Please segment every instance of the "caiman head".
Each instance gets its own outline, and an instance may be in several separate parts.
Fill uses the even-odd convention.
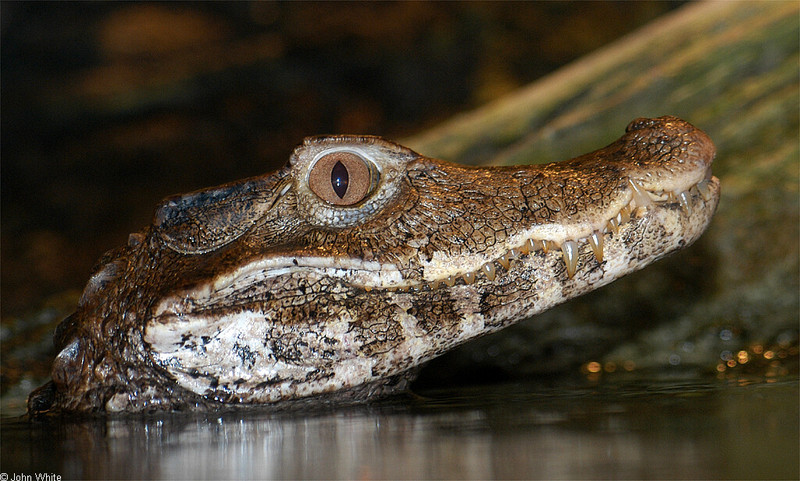
[[[294,152],[285,168],[275,173],[167,199],[157,208],[152,226],[131,235],[127,246],[106,254],[87,285],[76,312],[60,325],[55,338],[59,353],[53,365],[52,382],[31,394],[28,411],[132,411],[218,407],[228,404],[270,404],[335,397],[353,400],[369,399],[401,387],[417,366],[465,341],[494,331],[613,281],[695,241],[708,225],[719,200],[719,180],[710,174],[715,148],[706,134],[679,118],[635,119],[621,138],[603,149],[563,162],[529,166],[472,168],[432,159],[375,136],[308,137]]]

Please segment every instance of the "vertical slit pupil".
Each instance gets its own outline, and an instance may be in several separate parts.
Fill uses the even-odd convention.
[[[344,164],[338,160],[331,170],[331,183],[334,191],[340,198],[344,198],[347,191],[349,180],[349,176],[348,171]]]

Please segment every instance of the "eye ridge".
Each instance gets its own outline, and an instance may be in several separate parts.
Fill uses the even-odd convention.
[[[342,199],[344,198],[348,188],[349,180],[348,168],[339,160],[336,163],[331,170],[331,181],[334,192]]]

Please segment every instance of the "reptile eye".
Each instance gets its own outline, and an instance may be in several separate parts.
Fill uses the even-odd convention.
[[[377,182],[377,171],[364,159],[355,153],[342,151],[328,154],[320,158],[312,167],[308,176],[309,187],[315,194],[328,203],[340,206],[350,206],[358,203],[365,199],[372,191]]]

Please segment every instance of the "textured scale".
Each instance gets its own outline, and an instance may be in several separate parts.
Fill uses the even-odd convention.
[[[311,137],[295,150],[286,167],[275,173],[167,199],[157,208],[152,225],[133,235],[128,245],[105,254],[87,285],[76,312],[61,324],[55,336],[59,354],[53,364],[52,382],[33,392],[28,411],[141,411],[310,402],[320,399],[363,401],[403,388],[420,364],[472,338],[498,330],[617,279],[695,241],[707,227],[719,200],[719,182],[710,172],[715,147],[704,133],[678,118],[636,119],[621,138],[605,148],[567,161],[535,166],[474,168],[431,159],[375,136]]]

